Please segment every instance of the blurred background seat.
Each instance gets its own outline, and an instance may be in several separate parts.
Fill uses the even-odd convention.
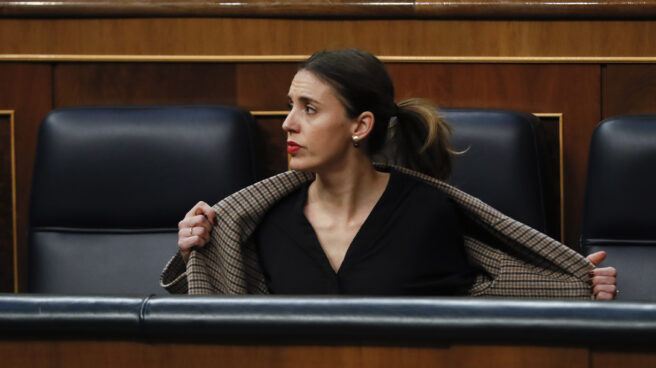
[[[542,163],[537,143],[535,125],[538,121],[535,115],[514,111],[487,109],[464,108],[462,109],[441,109],[440,113],[453,129],[451,141],[454,150],[464,152],[454,157],[451,184],[464,191],[480,199],[503,213],[540,231],[547,233],[549,229],[545,209],[545,187],[542,170]],[[558,234],[550,234],[556,238]]]
[[[55,110],[45,117],[40,127],[32,190],[30,211],[28,291],[38,293],[94,294],[165,294],[159,286],[159,275],[164,265],[177,249],[177,224],[200,199],[211,204],[258,179],[254,148],[254,120],[248,112],[232,107],[218,106],[109,106],[105,107],[77,107]]]
[[[601,122],[592,135],[590,149],[582,226],[581,245],[584,253],[588,254],[601,250],[607,251],[607,257],[603,265],[614,266],[618,270],[617,285],[620,292],[616,298],[620,300],[639,300],[656,301],[656,218],[656,115],[627,115],[612,117]]]

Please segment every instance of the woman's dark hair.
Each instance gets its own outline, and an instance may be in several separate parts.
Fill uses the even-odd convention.
[[[365,111],[371,111],[375,118],[374,128],[363,142],[363,147],[371,158],[376,160],[383,159],[390,163],[400,165],[424,173],[442,180],[447,180],[451,172],[451,158],[454,153],[449,143],[450,127],[439,115],[435,107],[425,100],[413,98],[401,102],[397,105],[394,100],[394,87],[390,77],[381,61],[370,53],[355,49],[317,52],[299,67],[299,70],[307,70],[333,87],[344,106],[349,117],[355,118]]]

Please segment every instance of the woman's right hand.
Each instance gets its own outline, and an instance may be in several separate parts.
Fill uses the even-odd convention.
[[[194,206],[179,223],[178,242],[179,251],[185,263],[189,260],[191,249],[196,246],[203,246],[209,242],[211,230],[215,222],[216,215],[213,209],[206,203],[201,201]]]

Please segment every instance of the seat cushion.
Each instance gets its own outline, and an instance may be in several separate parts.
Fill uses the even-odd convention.
[[[485,109],[445,109],[441,111],[446,121],[451,124],[453,130],[451,141],[454,149],[464,153],[454,156],[453,170],[451,184],[480,199],[507,215],[543,232],[547,231],[547,223],[544,204],[544,187],[541,169],[542,163],[539,156],[534,128],[538,118],[530,114],[512,111]]]
[[[55,110],[44,119],[40,128],[32,191],[30,219],[28,288],[31,292],[90,294],[140,294],[165,293],[158,285],[160,270],[177,247],[177,224],[200,199],[211,204],[257,180],[254,140],[254,121],[249,113],[238,108],[222,106],[106,106],[102,107],[77,107]]]

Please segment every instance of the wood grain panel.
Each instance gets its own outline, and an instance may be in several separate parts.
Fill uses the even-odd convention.
[[[128,63],[97,63],[89,64],[73,63],[56,65],[54,75],[55,86],[54,91],[55,107],[101,104],[143,104],[147,105],[184,104],[217,104],[236,105],[246,109],[284,108],[286,104],[286,92],[291,79],[289,69],[293,77],[294,65],[270,64],[270,68],[248,64],[242,65],[215,63],[159,63],[132,64]],[[258,154],[264,175],[272,175],[286,170],[285,137],[280,127],[282,122],[278,117],[258,119]]]
[[[606,368],[629,367],[656,367],[656,355],[642,351],[629,351],[625,352],[611,351],[593,351],[591,354],[591,361],[590,368]]]
[[[54,72],[54,99],[56,107],[93,104],[220,104],[235,105],[235,64],[161,64],[147,63],[143,64],[109,63],[83,64],[56,64]]]
[[[279,111],[287,109],[288,102],[287,95],[290,83],[298,67],[298,63],[242,63],[237,65],[236,71],[237,75],[237,105],[250,111],[257,110]],[[262,165],[264,176],[270,176],[287,170],[286,136],[281,127],[285,116],[275,115],[261,115],[256,117],[258,127],[259,155]]]
[[[522,21],[430,20],[380,20],[221,18],[174,18],[70,19],[0,19],[0,54],[183,55],[307,55],[324,48],[360,47],[381,56],[510,57],[596,57],[655,57],[656,45],[651,36],[656,33],[656,21]]]
[[[41,120],[52,108],[52,93],[51,66],[43,64],[28,64],[0,63],[0,110],[15,110],[15,116],[16,189],[18,253],[19,263],[19,280],[24,287],[25,278],[20,276],[25,274],[26,266],[26,252],[27,248],[26,237],[29,202],[33,166],[37,137],[38,127]],[[11,292],[13,288],[9,290],[0,290],[4,292]]]
[[[286,149],[286,135],[281,127],[285,117],[275,116],[256,116],[258,131],[258,156],[262,172],[264,177],[268,177],[288,170],[288,161]]]
[[[442,64],[398,64],[390,63],[388,69],[395,83],[398,101],[410,97],[425,97],[442,107],[481,107],[506,109],[537,113],[563,113],[564,157],[565,243],[577,250],[586,173],[589,138],[600,117],[600,67],[593,65],[508,65],[488,64],[466,65]]]
[[[237,103],[240,107],[251,110],[286,110],[288,103],[287,95],[291,81],[296,73],[298,67],[298,63],[242,63],[237,65],[236,69],[237,77]]]
[[[498,367],[520,367],[545,368],[550,367],[570,368],[588,367],[589,353],[587,349],[581,348],[514,346],[455,346],[449,352],[449,366],[463,368]]]
[[[656,13],[656,2],[652,0],[634,1],[612,0],[600,0],[592,2],[575,2],[564,0],[507,0],[503,1],[491,0],[485,2],[468,0],[443,1],[427,0],[379,0],[374,2],[367,0],[328,0],[308,2],[295,0],[243,0],[239,2],[195,0],[179,1],[154,0],[137,2],[126,0],[109,2],[105,0],[76,0],[42,1],[29,0],[25,1],[0,1],[0,15],[28,17],[92,17],[115,16],[129,17],[138,16],[226,16],[297,17],[358,17],[373,18],[388,17],[392,18],[411,17],[492,18],[524,17],[529,18],[628,18],[644,18],[653,17]]]
[[[656,65],[608,65],[604,67],[603,86],[603,118],[615,115],[626,114],[656,114]]]
[[[513,368],[518,367],[553,368],[582,367],[589,366],[588,350],[581,348],[510,346],[389,347],[351,346],[227,346],[208,344],[171,344],[161,343],[149,344],[125,341],[25,341],[19,342],[1,341],[0,352],[7,367],[61,367],[72,368],[93,366],[97,368],[108,367],[197,367],[216,366],[239,367],[384,367],[456,367],[460,368],[495,367]],[[633,365],[622,364],[627,368]]]
[[[14,239],[13,216],[13,193],[12,152],[11,115],[0,113],[0,292],[9,292],[13,291],[14,285]]]

